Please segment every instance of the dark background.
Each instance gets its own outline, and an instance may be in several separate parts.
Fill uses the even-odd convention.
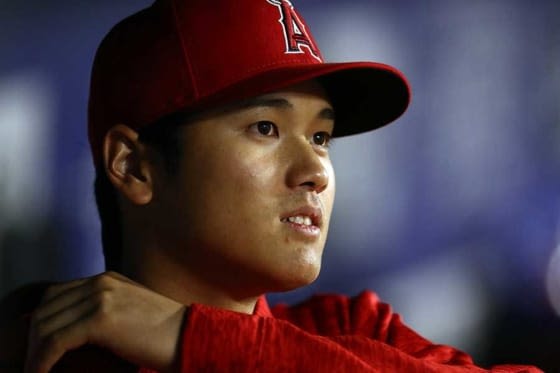
[[[471,353],[480,364],[519,362],[536,364],[548,372],[560,372],[560,240],[560,3],[556,1],[494,0],[362,1],[293,0],[311,28],[327,60],[373,60],[388,63],[404,71],[414,88],[411,109],[395,124],[367,135],[336,140],[331,151],[337,174],[337,199],[321,276],[313,286],[288,294],[271,295],[270,300],[295,302],[314,292],[342,292],[353,295],[366,288],[373,289],[403,315],[407,323],[433,341],[455,345]],[[37,280],[61,280],[94,274],[103,270],[98,224],[92,191],[93,173],[86,136],[86,108],[90,67],[96,47],[110,27],[125,16],[147,5],[151,1],[27,1],[9,2],[0,0],[0,296],[24,283]]]

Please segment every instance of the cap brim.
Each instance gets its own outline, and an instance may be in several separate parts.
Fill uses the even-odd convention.
[[[323,76],[319,79],[324,85],[335,109],[336,122],[333,136],[338,137],[360,133],[376,129],[392,122],[401,116],[406,110],[410,102],[411,92],[408,82],[398,70],[385,65],[369,63],[370,64],[359,63],[361,64],[344,64],[337,66],[341,69]]]
[[[336,122],[333,136],[338,137],[360,133],[376,129],[392,122],[404,113],[410,101],[411,93],[409,83],[400,71],[388,65],[370,62],[355,62],[351,63],[332,63],[305,65],[292,65],[271,70],[245,78],[240,82],[231,86],[217,94],[209,96],[206,100],[201,100],[199,107],[209,107],[218,104],[251,97],[273,91],[311,79],[317,79],[325,88],[335,110]]]

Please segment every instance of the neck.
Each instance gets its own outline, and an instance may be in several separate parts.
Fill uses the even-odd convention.
[[[216,281],[208,280],[220,278],[219,274],[201,274],[191,270],[184,260],[169,256],[166,252],[158,247],[149,247],[146,241],[140,242],[136,240],[125,240],[123,250],[124,257],[123,270],[124,275],[159,293],[183,304],[188,305],[195,303],[203,304],[247,314],[253,313],[259,294],[243,294],[237,293]]]

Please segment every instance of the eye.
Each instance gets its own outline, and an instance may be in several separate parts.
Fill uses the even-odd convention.
[[[327,147],[329,146],[331,141],[331,137],[332,137],[328,132],[322,131],[323,132],[318,132],[313,134],[313,144],[318,145],[323,147]]]
[[[249,128],[250,131],[256,132],[261,135],[266,136],[278,136],[278,130],[277,126],[273,123],[269,121],[260,121],[251,125]]]

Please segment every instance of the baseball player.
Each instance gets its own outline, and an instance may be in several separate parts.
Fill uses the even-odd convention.
[[[21,317],[4,331],[5,360],[30,372],[68,371],[215,372],[481,372],[468,355],[449,346],[435,345],[404,325],[399,317],[371,291],[352,298],[336,295],[316,296],[299,305],[268,307],[264,293],[286,291],[310,284],[318,276],[335,194],[335,176],[328,152],[332,138],[369,131],[392,122],[406,110],[410,95],[409,85],[399,70],[374,62],[325,63],[307,25],[288,0],[157,0],[153,5],[118,23],[102,41],[93,64],[88,117],[89,139],[96,172],[95,191],[102,224],[102,239],[108,272],[93,277],[47,286],[32,296],[31,315],[20,310]],[[496,372],[539,372],[535,367],[504,365],[491,369]]]

